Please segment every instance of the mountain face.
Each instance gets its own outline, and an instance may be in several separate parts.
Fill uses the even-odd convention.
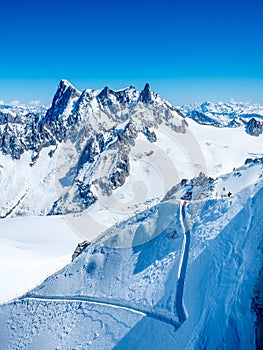
[[[51,214],[78,212],[88,207],[96,201],[98,191],[103,195],[110,195],[112,191],[123,185],[130,172],[131,152],[136,146],[136,142],[142,138],[146,148],[151,144],[156,142],[157,137],[155,131],[163,124],[174,133],[186,133],[186,122],[174,107],[154,93],[150,91],[148,83],[140,93],[132,86],[124,90],[114,91],[106,87],[102,91],[88,89],[81,93],[66,81],[62,80],[59,85],[51,106],[44,114],[43,110],[25,114],[22,119],[14,120],[7,115],[2,117],[1,142],[1,150],[4,155],[10,155],[14,160],[21,161],[22,157],[31,159],[28,164],[32,167],[41,167],[42,161],[37,159],[41,156],[45,159],[45,163],[51,163],[45,181],[51,177],[51,173],[57,173],[57,198],[53,197],[53,204],[49,203],[46,209]],[[150,159],[152,154],[139,156]],[[27,188],[20,197],[26,194]],[[48,151],[48,160],[45,149]]]
[[[247,133],[253,136],[258,136],[262,134],[263,130],[263,106],[258,104],[253,105],[250,104],[233,102],[229,103],[223,103],[221,102],[217,103],[205,102],[200,105],[194,104],[180,107],[180,111],[184,114],[197,122],[201,124],[209,125],[213,125],[217,127],[236,127],[244,125],[245,129]]]
[[[49,110],[42,107],[21,107],[0,106],[0,180],[5,193],[0,200],[0,216],[61,214],[78,213],[95,206],[99,211],[98,202],[105,208],[114,206],[115,213],[134,212],[145,203],[160,201],[170,189],[184,179],[198,178],[201,171],[207,176],[215,178],[229,171],[235,166],[241,166],[247,158],[259,158],[261,153],[260,140],[262,132],[261,106],[236,104],[217,104],[205,103],[200,106],[182,107],[180,111],[151,90],[148,83],[141,92],[131,86],[122,90],[114,91],[107,87],[101,90],[88,89],[81,92],[65,80],[61,80]],[[240,150],[240,141],[244,129],[251,138],[246,141],[249,145],[246,150]],[[235,128],[237,133],[226,141],[224,126]],[[200,139],[200,133],[210,126],[217,126],[208,131],[212,141]],[[192,123],[191,119],[197,121],[202,127]],[[185,198],[191,198],[190,190],[188,195],[184,193]],[[9,181],[15,175],[16,181]],[[225,162],[226,157],[231,160]]]
[[[254,118],[253,118],[249,120],[246,125],[246,129],[247,133],[248,133],[253,136],[258,136],[262,134],[263,132],[263,122],[261,122],[257,120]]]
[[[26,151],[32,151],[37,150],[40,146],[42,137],[38,129],[38,122],[42,119],[46,112],[46,107],[30,106],[10,106],[0,105],[0,148],[3,154],[10,155],[14,159],[20,159],[21,155]]]

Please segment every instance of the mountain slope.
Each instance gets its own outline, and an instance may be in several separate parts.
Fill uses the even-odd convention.
[[[153,348],[186,349],[232,347],[241,349],[254,348],[255,344],[254,315],[251,310],[253,292],[261,262],[261,253],[258,247],[263,226],[260,204],[263,199],[262,182],[256,182],[241,191],[233,198],[208,200],[193,202],[187,206],[187,214],[191,228],[191,244],[184,288],[184,303],[187,314],[186,320],[177,327],[170,325],[161,318],[151,316],[165,311],[172,316],[177,285],[178,259],[182,242],[181,223],[177,204],[172,202],[163,203],[156,212],[155,207],[110,230],[88,246],[73,263],[49,278],[41,285],[23,298],[1,307],[0,324],[2,344],[7,347],[20,346],[27,349],[64,348],[83,348],[127,349],[134,348],[134,344],[140,344],[141,349]],[[145,240],[149,242],[137,246]]]

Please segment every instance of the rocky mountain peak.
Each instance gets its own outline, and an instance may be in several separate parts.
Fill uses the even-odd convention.
[[[246,126],[246,132],[253,136],[258,136],[262,134],[263,132],[263,123],[259,121],[254,118],[251,118],[248,122]]]
[[[73,87],[73,85],[66,80],[61,80],[59,84],[56,92],[53,99],[52,104],[50,108],[47,112],[46,115],[46,119],[50,119],[51,118],[52,120],[57,119],[58,115],[62,115],[68,104],[72,99],[80,97],[81,93],[80,91]]]
[[[98,95],[97,97],[99,100],[103,100],[109,98],[109,94],[113,91],[111,90],[110,90],[108,86],[105,86]]]
[[[140,95],[139,100],[145,103],[149,103],[152,100],[151,95],[150,87],[148,83],[146,83],[144,88],[141,92]]]

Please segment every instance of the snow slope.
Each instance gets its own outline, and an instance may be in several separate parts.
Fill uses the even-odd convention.
[[[254,158],[262,156],[263,150],[263,136],[256,137],[252,137],[246,133],[243,127],[231,128],[227,127],[223,128],[219,128],[209,125],[201,125],[192,120],[187,120],[189,127],[194,136],[198,141],[199,146],[204,156],[208,176],[217,177],[230,172],[235,168],[242,166],[247,158]]]
[[[184,286],[183,297],[186,313],[186,321],[172,325],[161,315],[168,315],[177,317],[175,305],[178,283],[178,275],[183,238],[182,220],[178,202],[164,202],[109,230],[90,245],[69,265],[49,278],[38,287],[22,298],[2,306],[0,316],[0,336],[4,348],[39,349],[61,348],[70,349],[134,349],[135,343],[141,349],[217,349],[221,348],[255,349],[255,316],[251,310],[253,292],[261,262],[261,254],[259,247],[263,225],[261,206],[263,198],[262,182],[256,165],[252,165],[246,171],[254,171],[254,182],[246,184],[247,176],[242,175],[236,179],[243,183],[243,188],[231,198],[211,199],[193,202],[187,205],[186,214],[189,221],[191,241]]]

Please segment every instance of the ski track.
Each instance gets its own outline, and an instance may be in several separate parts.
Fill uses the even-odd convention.
[[[180,264],[179,263],[178,274],[178,278],[176,294],[176,311],[178,315],[180,324],[181,324],[185,321],[187,317],[187,313],[183,300],[184,285],[189,254],[190,244],[190,230],[186,214],[186,205],[182,205],[181,208],[181,222],[183,227],[184,237],[181,253]]]
[[[128,303],[119,302],[115,300],[108,300],[91,296],[83,296],[79,295],[73,296],[47,296],[32,294],[28,294],[9,302],[12,303],[27,301],[52,302],[65,302],[63,303],[78,302],[95,305],[99,305],[114,308],[118,308],[147,317],[152,318],[173,326],[176,331],[187,318],[187,313],[183,301],[183,294],[189,250],[190,242],[190,231],[186,215],[186,210],[185,206],[181,206],[180,214],[182,219],[181,222],[183,227],[184,239],[181,251],[181,263],[179,266],[178,270],[177,289],[175,305],[175,314],[172,315],[163,311],[154,310],[150,308],[138,306],[137,307]],[[129,325],[122,324],[126,327]],[[180,317],[175,316],[176,314]]]
[[[103,334],[108,337],[109,344],[117,344],[119,340],[119,334],[129,332],[133,326],[129,321],[118,317],[118,313],[114,312],[110,312],[110,309],[118,309],[140,318],[147,317],[158,321],[173,327],[175,332],[183,324],[188,317],[183,298],[190,243],[190,228],[187,220],[186,205],[180,205],[180,215],[184,238],[181,249],[180,263],[178,267],[177,276],[174,281],[177,285],[173,314],[165,311],[139,305],[134,305],[128,302],[115,300],[105,299],[99,297],[79,295],[67,296],[46,296],[30,293],[7,303],[14,306],[14,313],[8,323],[10,330],[13,334],[11,341],[8,345],[8,349],[20,349],[22,343],[27,347],[32,345],[32,339],[46,326],[48,333],[51,327],[48,323],[48,319],[57,316],[49,310],[48,305],[58,303],[62,306],[58,308],[58,316],[65,317],[63,329],[60,334],[55,333],[51,335],[50,343],[55,342],[59,342],[60,346],[56,349],[63,349],[69,334],[74,333],[78,323],[78,315],[81,315],[97,325],[98,329],[103,330]],[[48,313],[42,320],[37,315],[33,322],[33,327],[25,327],[24,331],[21,331],[21,325],[18,321],[20,314],[15,314],[15,309],[18,303],[25,304],[25,308],[30,310],[32,306],[37,310],[43,308],[44,312]],[[109,322],[104,320],[105,317],[113,320],[120,330],[117,334],[109,326]],[[96,334],[90,334],[90,337],[96,338]],[[19,336],[13,336],[19,330]],[[30,317],[25,323],[30,322]],[[84,345],[79,343],[80,346]]]
[[[119,308],[135,313],[155,319],[173,326],[177,329],[180,325],[178,319],[174,316],[167,314],[163,312],[158,312],[147,308],[139,307],[135,307],[131,305],[117,302],[117,301],[102,300],[102,299],[90,296],[45,296],[39,295],[29,294],[17,300],[18,301],[31,300],[45,301],[50,302],[54,301],[59,302],[85,302],[91,304],[106,306],[115,308]]]

